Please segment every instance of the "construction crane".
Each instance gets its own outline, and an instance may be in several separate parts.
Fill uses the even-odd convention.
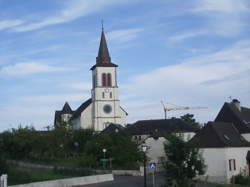
[[[186,110],[201,109],[206,109],[209,107],[198,107],[200,106],[196,107],[187,107],[189,106],[183,107],[178,107],[168,108],[165,106],[163,101],[160,102],[162,103],[165,116],[165,119],[167,119],[167,111],[180,110]]]

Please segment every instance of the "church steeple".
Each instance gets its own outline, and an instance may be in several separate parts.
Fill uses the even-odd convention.
[[[96,63],[111,63],[111,58],[110,58],[108,49],[106,40],[103,27],[102,26],[102,30],[100,43],[99,47],[98,56],[96,58]]]

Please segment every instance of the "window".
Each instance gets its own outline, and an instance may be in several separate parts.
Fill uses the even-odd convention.
[[[105,94],[106,93],[102,92],[102,98],[105,98]]]
[[[112,84],[111,79],[111,74],[109,72],[107,75],[107,86],[110,86],[110,88]]]
[[[229,159],[229,171],[237,170],[236,169],[236,163],[235,159]]]
[[[107,86],[107,83],[106,85],[107,81],[107,78],[105,73],[103,73],[102,76],[102,86]]]
[[[112,98],[112,92],[110,92],[110,98]]]

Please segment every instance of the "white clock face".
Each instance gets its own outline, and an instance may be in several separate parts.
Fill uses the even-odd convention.
[[[105,106],[104,104],[103,111],[108,114],[109,113],[111,113],[112,109],[111,105],[106,104]]]

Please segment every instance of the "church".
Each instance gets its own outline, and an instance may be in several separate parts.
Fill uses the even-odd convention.
[[[103,28],[102,31],[98,54],[96,58],[96,62],[90,69],[92,72],[92,82],[91,97],[83,103],[74,111],[71,108],[67,102],[61,110],[55,112],[55,118],[54,123],[55,127],[59,125],[64,122],[72,124],[73,129],[92,129],[96,131],[102,131],[112,123],[117,124],[124,126],[126,125],[126,121],[127,113],[120,105],[119,95],[118,91],[117,72],[118,65],[113,63],[112,64]]]

